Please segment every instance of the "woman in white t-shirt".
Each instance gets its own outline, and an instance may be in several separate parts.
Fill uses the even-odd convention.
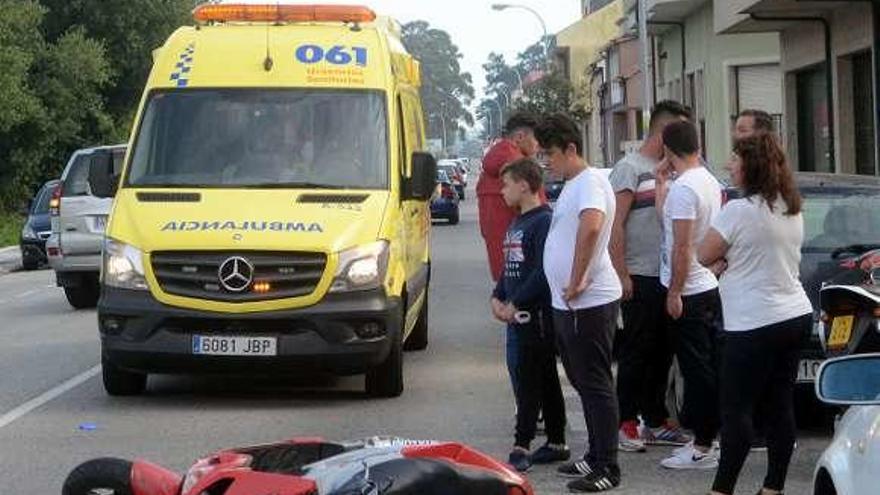
[[[763,134],[738,141],[728,167],[734,185],[743,191],[745,197],[729,202],[715,219],[699,250],[700,263],[708,266],[726,258],[728,267],[718,282],[723,308],[725,335],[720,383],[722,416],[721,459],[713,487],[713,494],[732,494],[740,471],[749,452],[752,438],[754,411],[762,415],[767,426],[768,470],[761,494],[777,494],[782,492],[795,441],[793,397],[798,361],[798,352],[812,325],[812,307],[799,280],[800,248],[804,237],[801,199],[783,151],[774,135]]]

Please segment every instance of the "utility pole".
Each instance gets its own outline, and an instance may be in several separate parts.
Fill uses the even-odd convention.
[[[638,26],[641,51],[641,69],[643,77],[643,94],[642,125],[643,136],[647,136],[650,117],[650,112],[654,91],[651,75],[651,65],[652,67],[650,39],[648,35],[648,18],[647,0],[637,0],[637,6]]]

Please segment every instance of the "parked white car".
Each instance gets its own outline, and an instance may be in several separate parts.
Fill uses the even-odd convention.
[[[826,361],[820,369],[815,391],[822,401],[829,404],[849,407],[837,424],[834,438],[817,463],[814,479],[814,495],[857,495],[877,493],[880,488],[880,354],[858,354]]]
[[[88,182],[90,168],[93,162],[104,161],[116,171],[121,171],[126,149],[124,145],[80,149],[73,153],[66,166],[61,177],[61,185],[55,191],[50,209],[52,233],[47,241],[47,258],[56,275],[57,285],[63,288],[69,303],[76,309],[95,307],[99,297],[99,274],[102,262],[102,250],[105,225],[112,203],[112,198],[99,198],[92,195]]]

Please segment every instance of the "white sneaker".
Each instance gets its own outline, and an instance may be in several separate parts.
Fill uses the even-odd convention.
[[[673,455],[679,455],[680,453],[688,451],[690,449],[694,449],[694,441],[692,440],[685,445],[676,448],[672,450]],[[713,443],[713,449],[716,455],[720,455],[721,448],[720,443],[717,439]]]
[[[706,453],[701,452],[692,445],[689,444],[676,450],[671,457],[661,461],[661,466],[668,469],[675,469],[679,470],[692,469],[699,470],[714,469],[718,467],[718,458],[714,448]]]

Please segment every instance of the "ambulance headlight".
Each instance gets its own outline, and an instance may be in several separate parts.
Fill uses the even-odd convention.
[[[330,292],[344,292],[374,289],[381,286],[385,278],[388,262],[388,254],[389,246],[387,241],[380,241],[370,244],[353,248],[339,253],[339,260],[337,269]]]
[[[134,290],[149,290],[144,275],[143,253],[135,247],[107,238],[104,244],[102,270],[101,275],[102,283],[110,287]]]

